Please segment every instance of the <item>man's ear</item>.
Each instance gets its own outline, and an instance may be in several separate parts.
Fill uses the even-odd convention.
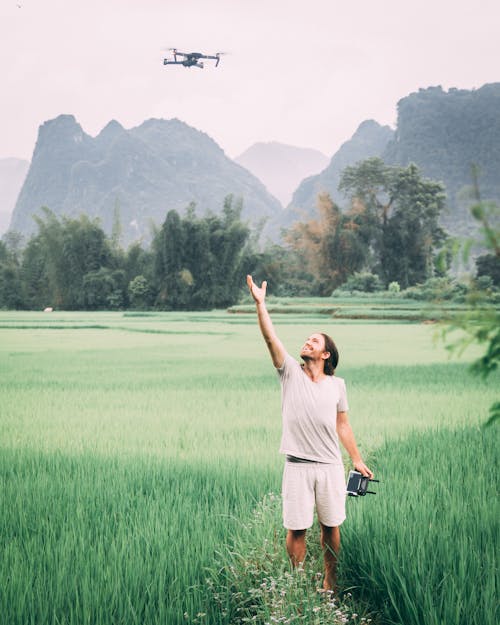
[[[330,353],[330,352],[325,351],[324,353],[323,351],[322,358],[325,360],[329,358],[331,354]]]

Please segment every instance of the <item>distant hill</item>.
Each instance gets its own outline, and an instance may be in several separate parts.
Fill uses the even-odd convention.
[[[276,142],[260,142],[254,144],[234,160],[247,169],[263,182],[268,190],[285,206],[290,202],[293,192],[304,178],[318,173],[324,169],[329,161],[328,157],[319,151],[314,149],[297,147]]]
[[[373,156],[380,156],[384,151],[388,143],[393,138],[394,131],[387,126],[382,126],[372,120],[367,120],[360,125],[352,137],[342,145],[332,158],[328,166],[319,175],[311,176],[302,181],[294,193],[292,199],[283,216],[283,224],[288,225],[299,218],[301,214],[316,214],[317,195],[322,192],[328,192],[335,202],[341,206],[345,201],[343,196],[338,190],[341,173],[344,168],[357,162]]]
[[[346,200],[338,191],[340,176],[344,168],[370,156],[379,156],[388,164],[406,166],[413,161],[420,169],[424,177],[442,182],[446,187],[448,208],[441,218],[442,225],[452,234],[469,236],[476,226],[469,214],[470,199],[463,189],[472,184],[471,165],[476,164],[480,170],[479,183],[482,198],[500,202],[500,83],[492,83],[475,90],[450,89],[446,92],[440,87],[430,87],[409,95],[398,102],[398,115],[396,132],[373,121],[364,121],[350,140],[343,144],[324,171],[303,181],[293,195],[292,201],[281,217],[283,226],[287,226],[301,217],[314,215],[316,211],[316,198],[320,192],[327,191],[340,207],[346,207]]]
[[[471,221],[468,210],[469,202],[461,199],[461,190],[472,183],[471,164],[478,165],[480,172],[479,182],[482,198],[500,201],[500,83],[492,83],[475,90],[450,89],[446,92],[439,86],[420,90],[398,101],[398,117],[396,133],[382,155],[387,163],[405,166],[411,162],[416,163],[426,177],[443,182],[446,187],[449,210],[442,217],[442,222],[447,229],[455,234],[468,234]]]
[[[7,231],[17,198],[27,173],[29,166],[29,162],[23,159],[11,158],[2,158],[0,161],[0,236]]]
[[[116,121],[112,121],[94,138],[85,133],[72,115],[62,115],[44,123],[40,128],[30,168],[13,213],[11,227],[28,236],[36,230],[33,215],[38,213],[41,206],[48,206],[56,215],[78,216],[82,213],[99,218],[105,231],[111,233],[114,211],[118,208],[122,227],[124,244],[142,238],[149,239],[151,222],[161,224],[170,208],[182,212],[190,202],[196,202],[198,214],[203,215],[208,209],[217,214],[222,209],[224,197],[231,193],[244,199],[243,218],[255,222],[264,217],[275,217],[283,208],[256,177],[226,156],[221,148],[207,135],[178,120],[150,119],[134,129],[126,130]]]

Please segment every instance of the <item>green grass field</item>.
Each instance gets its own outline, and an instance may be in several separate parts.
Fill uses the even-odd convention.
[[[280,491],[282,461],[277,452],[280,434],[280,388],[253,316],[222,313],[11,313],[0,314],[0,466],[1,484],[0,537],[3,557],[0,563],[0,623],[138,623],[235,622],[236,605],[222,607],[212,598],[205,579],[266,493]],[[421,432],[462,431],[464,427],[475,428],[486,418],[490,404],[497,399],[498,376],[485,382],[470,376],[467,364],[479,353],[469,350],[460,361],[450,361],[444,347],[434,341],[435,328],[422,324],[347,321],[310,312],[306,315],[274,314],[275,325],[290,353],[296,354],[307,334],[320,330],[333,334],[342,355],[337,373],[347,381],[352,426],[367,460],[376,464],[387,489],[393,488],[395,467],[413,463],[416,492],[430,493],[430,502],[441,485],[417,468],[440,461],[443,453],[433,450],[431,434],[428,456],[408,459],[405,445]],[[390,506],[395,494],[381,486],[379,498],[359,502],[366,523],[373,523],[384,538],[408,529],[406,511],[396,516],[388,507],[384,517],[377,506]],[[403,618],[390,610],[390,576],[377,576],[377,602],[360,591],[359,600],[370,603],[383,620]],[[453,456],[464,482],[476,483],[481,464],[464,469],[464,455]],[[491,533],[471,535],[469,547],[493,548]],[[281,524],[269,521],[266,531],[277,532],[281,566],[285,566]],[[346,545],[357,544],[349,537],[358,522],[359,510],[346,524]],[[351,584],[349,558],[357,558],[355,547],[346,548],[345,578]],[[401,623],[471,623],[460,614],[456,620],[401,621]],[[410,599],[417,586],[406,569],[402,569]],[[440,549],[456,549],[450,537],[439,534]],[[381,566],[373,559],[362,563],[367,576]],[[480,441],[472,437],[468,454],[481,455]],[[447,573],[459,589],[467,572]],[[416,570],[425,573],[425,557],[414,553]],[[476,518],[471,507],[466,508],[470,524]],[[458,498],[452,515],[458,516],[460,503]]]

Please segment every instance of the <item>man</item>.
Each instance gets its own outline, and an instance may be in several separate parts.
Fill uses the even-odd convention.
[[[356,470],[371,478],[373,474],[361,458],[348,417],[348,407],[344,380],[333,375],[338,362],[338,352],[332,339],[325,334],[315,333],[307,339],[301,350],[302,366],[288,354],[276,333],[265,304],[267,281],[259,288],[248,274],[247,283],[256,306],[260,329],[280,378],[282,390],[282,414],[283,426],[280,452],[286,455],[282,486],[283,502],[283,523],[287,530],[286,545],[291,562],[296,566],[304,562],[306,551],[306,530],[312,526],[315,505],[321,529],[321,544],[324,552],[325,572],[323,591],[335,590],[337,557],[340,547],[340,524],[344,521],[346,490],[344,470],[339,444],[339,439],[351,458]]]

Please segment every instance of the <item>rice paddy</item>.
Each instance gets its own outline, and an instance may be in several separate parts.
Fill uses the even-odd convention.
[[[253,315],[232,315],[219,311],[207,313],[0,313],[0,547],[0,623],[83,623],[234,623],[238,598],[228,596],[224,609],[213,598],[207,583],[222,555],[268,492],[280,493],[282,460],[277,452],[281,428],[279,385]],[[379,497],[363,500],[345,524],[345,581],[359,588],[359,600],[370,605],[381,622],[462,624],[480,622],[493,625],[491,605],[481,612],[483,621],[466,620],[472,602],[450,612],[454,594],[449,592],[433,612],[428,598],[435,585],[442,589],[447,578],[458,592],[463,588],[476,601],[491,601],[494,589],[484,575],[495,578],[492,561],[483,558],[483,594],[473,594],[464,582],[470,562],[463,558],[452,560],[457,572],[436,567],[424,593],[416,582],[429,566],[429,556],[418,551],[409,537],[422,533],[405,522],[413,505],[410,499],[395,515],[394,475],[398,466],[405,466],[404,480],[412,479],[412,493],[424,493],[422,522],[427,529],[430,515],[443,521],[431,537],[437,553],[456,553],[457,520],[462,512],[467,518],[459,544],[480,554],[495,548],[491,497],[460,508],[464,500],[454,491],[452,508],[434,506],[438,495],[453,490],[453,480],[443,482],[420,470],[452,456],[468,498],[486,464],[470,460],[482,458],[486,434],[459,438],[465,427],[476,431],[497,398],[498,376],[485,381],[472,377],[467,365],[479,353],[469,349],[460,360],[450,360],[442,344],[436,344],[432,325],[339,320],[309,311],[307,315],[273,314],[278,333],[291,354],[297,354],[305,336],[320,329],[333,335],[342,354],[338,374],[347,380],[352,425],[367,461],[375,464],[382,480]],[[404,544],[396,549],[403,566],[391,575],[380,561],[392,548],[394,536],[410,541],[412,560],[406,559]],[[278,536],[279,567],[287,567],[282,546],[283,531],[278,519],[267,522],[266,530]],[[467,452],[456,456],[452,443],[431,443],[455,435]],[[395,596],[400,613],[390,607],[397,580],[404,580],[405,593]],[[358,547],[353,533],[367,526],[377,537],[376,542],[362,533]],[[262,624],[272,613],[264,610],[244,616]],[[477,520],[479,509],[485,532],[467,532]],[[365,583],[351,577],[358,561]],[[408,453],[422,446],[425,435],[427,456]],[[368,582],[377,592],[366,593]],[[413,612],[422,620],[410,620]]]

